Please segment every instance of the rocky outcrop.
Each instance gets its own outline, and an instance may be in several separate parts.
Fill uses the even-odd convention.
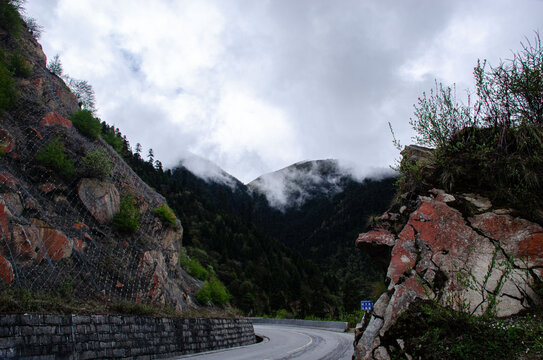
[[[18,39],[5,32],[0,37],[0,48],[8,57],[15,48],[25,62],[31,65],[31,75],[25,78],[13,77],[17,87],[17,99],[12,108],[0,114],[0,163],[0,287],[22,287],[41,292],[54,291],[69,283],[78,298],[111,301],[139,301],[145,303],[164,304],[183,311],[194,304],[192,299],[200,283],[181,270],[178,261],[183,231],[180,220],[173,226],[165,226],[151,211],[164,203],[165,199],[137,176],[118,153],[101,139],[91,139],[80,134],[69,119],[74,112],[80,110],[77,99],[60,78],[46,70],[46,59],[40,45],[24,30]],[[57,175],[70,160],[76,168],[86,154],[98,148],[104,149],[112,164],[112,171],[104,179],[82,178],[77,171],[70,177]],[[119,210],[121,193],[132,194],[140,223],[136,231],[130,234],[117,234],[110,225],[114,216]],[[54,139],[62,141],[63,156],[51,155],[59,167],[36,161],[36,154]]]
[[[43,126],[48,127],[57,125],[62,126],[68,129],[72,128],[72,122],[69,120],[65,118],[54,112],[50,112],[44,116],[40,121],[40,126]]]
[[[385,247],[390,249],[389,265],[386,274],[388,289],[378,300],[369,321],[362,325],[355,343],[356,359],[388,359],[387,348],[380,343],[400,315],[417,299],[431,300],[458,310],[475,314],[492,313],[498,316],[508,316],[519,312],[543,301],[533,289],[542,278],[543,264],[543,228],[539,225],[511,215],[511,210],[495,208],[488,199],[472,194],[448,194],[441,190],[434,189],[426,196],[420,196],[408,216],[407,221],[398,233],[393,230],[401,224],[401,213],[384,213],[379,228],[360,235],[356,242],[357,247],[371,251]]]
[[[120,201],[120,197],[119,193],[115,187],[111,182],[103,181],[97,179],[83,178],[78,187],[78,194],[80,199],[87,209],[100,224],[104,224],[108,223],[112,220],[115,213],[119,211]]]

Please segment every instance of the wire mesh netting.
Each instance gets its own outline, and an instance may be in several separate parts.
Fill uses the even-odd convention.
[[[92,140],[80,134],[65,117],[72,111],[62,97],[69,93],[50,80],[53,76],[35,66],[35,77],[24,84],[16,108],[1,117],[0,138],[0,288],[24,288],[32,291],[47,292],[69,284],[80,298],[157,303],[173,302],[182,307],[187,301],[190,290],[179,280],[178,251],[182,235],[181,223],[171,227],[163,223],[152,211],[166,201],[143,182],[111,147],[100,138]],[[138,213],[139,226],[132,234],[124,234],[113,230],[111,224],[114,214],[119,212],[120,200],[124,197],[130,198]],[[102,149],[113,166],[111,172],[102,177],[89,177],[82,169],[82,159],[95,149]],[[63,159],[76,165],[72,174],[67,174],[62,165],[41,160],[39,154],[45,152],[51,144],[60,144]]]

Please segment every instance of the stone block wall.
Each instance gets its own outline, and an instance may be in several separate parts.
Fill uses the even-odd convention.
[[[100,359],[104,358],[157,359],[205,351],[251,344],[255,342],[255,336],[251,319],[199,319],[165,318],[107,315],[57,315],[17,314],[17,315],[0,315],[0,359],[19,358],[32,359]]]

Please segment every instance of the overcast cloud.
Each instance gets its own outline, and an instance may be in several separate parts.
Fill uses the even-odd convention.
[[[520,41],[543,28],[543,0],[485,1],[237,0],[114,0],[26,0],[26,10],[45,28],[41,41],[48,59],[59,53],[65,72],[72,77],[90,81],[96,93],[98,117],[120,128],[133,144],[141,143],[145,152],[150,147],[165,166],[172,166],[191,153],[208,159],[245,183],[260,175],[302,160],[336,158],[355,165],[358,173],[393,164],[398,155],[386,123],[390,121],[403,145],[410,142],[409,118],[419,95],[433,86],[434,79],[449,84],[455,83],[460,92],[472,86],[472,70],[478,58],[487,58],[493,65],[520,48]]]

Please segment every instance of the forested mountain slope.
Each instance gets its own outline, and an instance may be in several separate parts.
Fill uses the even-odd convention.
[[[357,307],[351,295],[368,297],[373,283],[379,279],[365,254],[350,249],[353,234],[364,230],[370,214],[381,214],[392,197],[392,179],[357,181],[338,169],[334,161],[326,160],[293,165],[297,170],[317,167],[309,182],[290,182],[299,192],[288,200],[295,205],[282,212],[270,205],[269,197],[250,188],[220,170],[220,179],[201,178],[182,165],[166,171],[158,160],[144,160],[120,131],[94,117],[91,87],[75,88],[66,83],[57,64],[47,61],[30,28],[14,13],[14,28],[3,28],[1,33],[2,49],[0,68],[2,135],[1,182],[5,215],[2,219],[1,277],[5,285],[43,284],[48,290],[65,285],[75,287],[78,296],[89,296],[108,301],[116,299],[173,305],[180,309],[198,305],[233,305],[247,314],[289,314],[293,316],[336,317]],[[40,242],[46,235],[59,240],[30,252],[23,249],[25,241]],[[202,283],[204,291],[196,292]]]

